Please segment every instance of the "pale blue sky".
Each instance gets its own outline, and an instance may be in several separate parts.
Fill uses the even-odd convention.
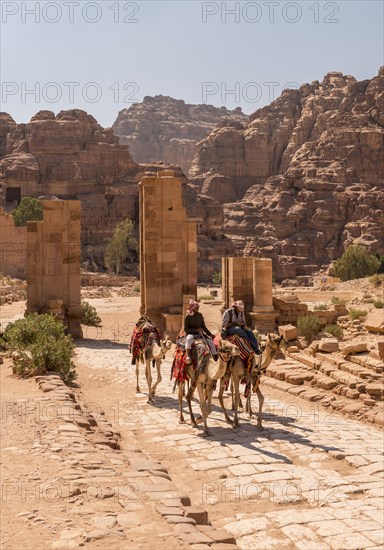
[[[249,114],[276,97],[289,82],[292,87],[323,78],[328,71],[340,71],[360,79],[372,78],[383,63],[383,4],[382,0],[296,1],[217,2],[185,1],[89,1],[85,0],[31,1],[24,2],[1,0],[1,110],[9,112],[17,122],[27,122],[38,110],[49,109],[56,113],[63,109],[80,108],[89,112],[104,126],[111,126],[119,111],[147,95],[163,94],[184,100],[189,103],[209,103],[230,108],[240,107]],[[224,9],[236,11],[231,15]],[[34,8],[36,13],[26,13]]]

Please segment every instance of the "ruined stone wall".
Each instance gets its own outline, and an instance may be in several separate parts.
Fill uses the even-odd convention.
[[[0,273],[14,277],[24,279],[26,275],[25,267],[27,256],[27,227],[16,227],[13,216],[5,213],[0,207]]]
[[[67,325],[69,334],[76,339],[82,337],[81,323],[80,284],[80,201],[43,200],[43,221],[28,222],[27,227],[27,312],[52,313]]]

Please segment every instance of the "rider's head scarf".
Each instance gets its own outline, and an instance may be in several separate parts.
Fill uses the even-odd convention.
[[[240,311],[244,311],[244,302],[241,300],[237,300],[232,303],[231,307],[233,307],[239,310]]]
[[[190,299],[189,304],[187,309],[187,313],[190,315],[192,315],[196,310],[197,312],[199,308],[199,304],[197,301]]]

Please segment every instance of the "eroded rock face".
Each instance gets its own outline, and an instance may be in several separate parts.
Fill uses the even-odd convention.
[[[198,225],[198,243],[199,249],[198,272],[199,280],[210,279],[213,273],[221,270],[221,256],[234,251],[230,240],[223,235],[222,227],[224,216],[222,207],[216,200],[201,193],[199,188],[188,181],[180,168],[164,163],[148,165],[138,165],[132,160],[127,145],[121,145],[111,129],[103,129],[93,117],[80,110],[61,111],[56,117],[51,111],[40,111],[26,124],[16,124],[8,114],[0,113],[0,146],[3,153],[0,157],[0,205],[9,208],[17,196],[16,190],[21,198],[25,196],[68,199],[77,199],[81,201],[82,243],[82,260],[91,269],[97,271],[103,264],[105,240],[112,235],[115,225],[127,217],[135,222],[137,239],[139,223],[139,199],[138,184],[145,172],[156,172],[166,169],[176,170],[183,181],[184,203],[187,207],[188,216],[195,220]],[[128,265],[130,269],[136,274],[135,265]]]
[[[142,103],[133,104],[130,108],[120,111],[116,120],[112,127],[116,135],[120,137],[120,143],[129,145],[130,152],[134,160],[139,163],[148,163],[161,161],[180,166],[187,176],[195,154],[195,144],[207,136],[209,132],[218,126],[229,122],[246,123],[248,117],[242,113],[240,108],[230,112],[225,107],[217,108],[210,105],[195,105],[187,104],[182,100],[178,100],[166,96],[158,95],[154,97],[146,96]]]
[[[243,130],[230,127],[217,129],[197,145],[197,153],[192,166],[193,181],[198,184],[204,193],[213,197],[224,205],[225,221],[225,234],[231,238],[237,253],[273,257],[276,278],[288,278],[309,274],[339,257],[347,244],[356,243],[368,246],[371,251],[383,253],[384,215],[382,207],[384,203],[384,67],[376,78],[360,82],[353,77],[334,72],[327,74],[321,84],[317,81],[301,86],[300,90],[287,90],[275,101],[251,115],[249,125]]]
[[[5,122],[1,127],[1,142],[3,155],[0,159],[0,169],[1,201],[3,205],[13,199],[12,190],[19,189],[21,196],[54,196],[65,199],[79,199],[81,203],[83,256],[91,258],[100,264],[102,260],[104,239],[111,235],[116,223],[127,217],[134,219],[137,215],[137,186],[142,170],[132,159],[126,146],[121,145],[111,129],[103,129],[93,117],[82,110],[61,111],[56,117],[51,111],[40,111],[26,124],[13,124],[10,116],[3,113],[0,120]]]

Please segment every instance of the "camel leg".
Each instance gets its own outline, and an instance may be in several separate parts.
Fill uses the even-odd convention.
[[[191,421],[191,423],[195,426],[196,426],[196,422],[192,409],[191,401],[195,390],[195,383],[191,383],[191,384],[187,393],[186,398],[189,410]]]
[[[234,381],[234,390],[235,395],[234,404],[235,405],[234,410],[235,415],[234,418],[233,427],[238,427],[239,425],[238,415],[238,411],[240,399],[240,378],[235,376]]]
[[[225,379],[221,378],[223,379],[220,379],[220,384],[218,397],[220,405],[224,414],[226,422],[232,425],[232,421],[228,415],[224,405],[224,401],[223,397],[225,386]]]
[[[204,429],[203,433],[205,437],[206,436],[210,435],[207,425],[206,416],[207,418],[207,404],[206,404],[203,386],[202,382],[198,382],[197,387],[199,398],[201,412],[204,425]]]
[[[152,398],[152,392],[151,388],[152,384],[151,363],[151,361],[150,360],[146,360],[145,362],[146,370],[146,376],[148,387],[148,403],[152,403],[153,399]]]
[[[182,409],[183,404],[184,384],[185,383],[184,381],[180,381],[179,384],[178,392],[179,410],[180,411],[179,422],[181,424],[185,423],[184,417],[183,414],[183,407]]]
[[[156,389],[158,385],[161,381],[162,380],[161,371],[161,359],[156,359],[157,378],[156,382],[152,387],[152,397],[155,395]]]
[[[137,383],[136,392],[139,393],[140,393],[139,380],[139,360],[137,357],[136,362],[136,373]]]
[[[248,413],[249,417],[250,418],[251,418],[253,414],[251,402],[252,390],[252,388],[250,388],[249,393],[246,399],[246,412]]]
[[[258,385],[256,392],[258,397],[259,405],[258,416],[257,425],[257,429],[262,430],[263,430],[262,421],[262,410],[264,402],[264,397],[261,391],[259,386]]]
[[[233,411],[235,410],[234,393],[234,386],[232,378],[231,379],[230,387],[232,402],[232,406],[231,410]],[[243,406],[242,401],[240,395],[239,396],[239,402],[238,407],[242,409],[243,409]]]
[[[211,382],[206,384],[205,392],[206,399],[205,404],[206,402],[206,415],[207,417],[211,414],[212,410],[212,403],[211,403],[213,392],[214,391],[213,386],[214,384]]]

